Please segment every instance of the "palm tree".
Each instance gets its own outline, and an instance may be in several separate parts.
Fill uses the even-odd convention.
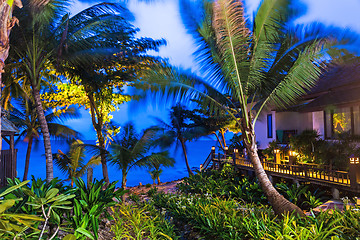
[[[118,167],[118,168],[122,173],[122,188],[126,189],[127,177],[130,170],[135,167],[144,167],[148,166],[152,159],[156,159],[153,155],[149,155],[149,151],[154,147],[154,138],[158,130],[154,128],[147,128],[140,136],[136,131],[134,126],[132,123],[128,123],[123,127],[119,137],[110,145],[110,163]]]
[[[46,120],[44,110],[40,96],[44,91],[44,83],[48,83],[59,80],[55,77],[54,66],[54,61],[56,58],[56,51],[61,34],[58,26],[62,24],[61,18],[68,4],[66,0],[35,1],[24,0],[24,9],[13,13],[18,17],[20,24],[15,27],[10,42],[12,46],[10,53],[11,63],[17,63],[17,68],[11,70],[16,76],[23,75],[22,86],[29,89],[32,96],[40,125],[44,143],[46,162],[46,180],[50,182],[53,178],[53,163],[49,129]]]
[[[27,180],[28,170],[29,170],[30,158],[33,142],[38,140],[41,135],[41,131],[40,124],[37,117],[37,113],[32,100],[28,99],[29,100],[23,100],[22,103],[18,104],[17,108],[13,108],[10,114],[10,120],[18,127],[22,129],[17,140],[18,142],[22,137],[26,137],[24,139],[28,144],[26,155],[25,164],[24,170],[23,181]],[[74,138],[80,134],[72,129],[62,124],[63,120],[71,119],[79,117],[79,113],[76,108],[72,107],[63,111],[60,115],[55,114],[52,110],[46,110],[45,117],[47,121],[50,136],[54,139],[70,140]]]
[[[155,180],[157,180],[159,185],[161,183],[160,180],[160,176],[164,170],[160,168],[163,167],[173,167],[175,162],[175,160],[173,158],[169,157],[169,153],[168,151],[164,151],[162,152],[152,153],[148,158],[149,164],[148,162],[149,172],[150,174],[152,179],[153,179],[155,185]]]
[[[159,127],[163,130],[163,134],[160,135],[156,141],[159,146],[163,148],[171,146],[174,143],[180,143],[183,151],[184,158],[189,176],[194,175],[190,167],[187,154],[186,146],[186,142],[200,137],[206,135],[207,133],[203,127],[195,126],[190,122],[191,112],[185,109],[181,104],[177,104],[171,108],[170,115],[170,125],[159,119],[157,119]]]
[[[19,20],[15,17],[11,15],[15,6],[22,8],[22,4],[20,0],[16,0],[14,1],[2,1],[0,4],[0,20],[1,18],[0,25],[0,86],[2,86],[3,85],[2,80],[2,74],[4,70],[5,65],[5,61],[8,57],[10,46],[9,42],[10,40],[9,36],[11,31],[11,30],[17,22]],[[0,139],[2,139],[1,136],[1,120],[2,106],[0,103]],[[1,155],[2,145],[2,141],[0,141],[0,153]],[[0,99],[2,96],[2,88],[0,88]]]
[[[297,13],[291,6],[290,1],[282,0],[264,0],[256,13],[252,23],[246,19],[242,2],[237,0],[199,1],[195,2],[182,0],[182,12],[186,26],[195,37],[198,44],[197,59],[201,65],[202,74],[205,81],[193,74],[188,74],[179,70],[165,66],[152,70],[148,78],[154,89],[162,89],[161,93],[167,95],[173,93],[176,99],[194,99],[214,110],[221,108],[236,121],[242,133],[244,144],[252,162],[255,173],[268,200],[277,214],[296,211],[299,215],[303,215],[301,209],[291,203],[278,193],[269,180],[262,166],[257,151],[256,140],[254,126],[262,110],[270,106],[285,107],[296,102],[309,89],[314,86],[325,65],[323,58],[326,49],[334,45],[336,39],[332,33],[323,34],[320,28],[312,29],[302,26],[292,27],[292,21]]]
[[[134,38],[137,31],[129,22],[131,15],[125,7],[119,4],[102,3],[88,8],[71,18],[67,18],[60,45],[58,50],[59,56],[57,69],[69,79],[69,83],[58,84],[55,95],[51,93],[47,98],[53,107],[66,106],[77,104],[89,110],[93,126],[97,136],[97,143],[101,150],[101,160],[104,180],[109,183],[105,149],[107,126],[111,119],[111,112],[117,110],[120,104],[133,98],[124,94],[122,89],[124,85],[132,84],[137,79],[141,77],[140,71],[155,62],[157,58],[151,57],[145,53],[149,50],[158,50],[159,46],[164,44],[165,40],[153,40],[149,38]],[[75,91],[65,91],[70,88]]]
[[[74,184],[74,180],[84,175],[89,168],[95,165],[100,165],[100,158],[96,156],[92,157],[86,164],[85,161],[85,156],[84,152],[85,150],[83,146],[83,141],[77,140],[71,144],[69,152],[65,154],[59,149],[57,154],[53,154],[54,162],[59,168],[62,172],[68,176],[67,180],[71,180],[71,188]]]

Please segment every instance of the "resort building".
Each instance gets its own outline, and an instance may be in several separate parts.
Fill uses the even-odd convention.
[[[267,148],[269,142],[276,140],[281,143],[286,143],[291,135],[298,134],[305,130],[312,129],[317,131],[322,139],[332,139],[336,134],[347,132],[356,135],[360,135],[360,63],[348,65],[341,65],[334,67],[320,78],[317,85],[305,96],[301,100],[298,104],[284,110],[271,109],[263,112],[255,126],[255,130],[260,149]]]

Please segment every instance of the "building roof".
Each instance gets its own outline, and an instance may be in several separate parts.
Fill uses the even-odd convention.
[[[3,116],[1,119],[1,132],[2,132],[15,133],[13,134],[19,133],[19,129],[9,120],[5,117]]]
[[[356,103],[360,103],[360,64],[358,61],[357,63],[344,65],[338,65],[334,67],[330,70],[323,74],[320,78],[317,84],[303,99],[303,103],[300,104],[287,109],[287,111],[296,111],[305,112],[320,111],[324,109],[329,106],[342,106],[351,105]]]

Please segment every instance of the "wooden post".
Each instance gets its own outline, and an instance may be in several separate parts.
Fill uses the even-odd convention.
[[[215,160],[215,153],[216,155],[215,150],[216,149],[215,146],[212,146],[211,149],[211,159],[213,163],[213,168],[216,168],[216,164],[217,164]]]
[[[10,151],[11,167],[11,174],[10,178],[13,179],[16,177],[16,159],[14,145],[14,134],[11,134],[10,137]]]
[[[228,147],[225,147],[224,150],[224,161],[227,162],[228,151]]]
[[[350,163],[349,174],[350,184],[351,188],[355,189],[360,188],[360,164],[359,157],[352,157],[354,156],[350,157]]]
[[[237,159],[239,159],[239,153],[238,149],[234,149],[233,158],[234,166],[238,165],[237,164]]]
[[[274,162],[277,164],[281,164],[280,154],[280,150],[278,149],[274,149]]]

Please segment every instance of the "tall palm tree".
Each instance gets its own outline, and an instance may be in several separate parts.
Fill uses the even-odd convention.
[[[68,179],[65,180],[71,180],[71,188],[74,184],[74,180],[84,175],[89,168],[95,165],[100,165],[100,159],[98,156],[94,156],[86,162],[85,160],[85,156],[84,152],[85,150],[83,146],[83,141],[77,140],[71,144],[70,149],[66,154],[59,150],[58,149],[58,153],[53,154],[54,162],[59,168],[63,173],[67,175]]]
[[[13,12],[19,18],[19,26],[15,26],[10,42],[12,46],[10,53],[11,63],[18,63],[17,69],[12,69],[11,72],[18,72],[13,75],[23,75],[22,84],[24,87],[29,88],[32,96],[40,125],[44,143],[46,163],[46,180],[50,182],[53,177],[53,164],[49,128],[45,117],[44,108],[41,99],[40,94],[44,92],[44,84],[59,80],[55,78],[54,65],[54,61],[56,58],[56,51],[61,34],[59,31],[59,25],[62,25],[61,17],[67,10],[68,1],[64,0],[52,0],[48,1],[28,0],[24,0],[24,8],[20,11]]]
[[[30,162],[30,157],[32,148],[34,141],[38,142],[38,140],[41,135],[41,129],[39,121],[37,117],[37,112],[35,108],[32,100],[28,99],[29,100],[23,100],[22,103],[18,104],[17,108],[13,108],[10,114],[10,120],[18,127],[22,129],[17,140],[18,142],[22,137],[26,137],[23,139],[28,143],[25,162],[23,181],[27,180],[28,173]],[[69,127],[62,124],[63,120],[71,119],[79,117],[79,113],[76,108],[72,107],[63,111],[61,114],[57,115],[51,110],[46,110],[45,117],[47,121],[50,136],[54,139],[70,140],[74,138],[80,134]]]
[[[18,19],[14,16],[12,16],[13,10],[15,6],[21,8],[23,7],[21,1],[22,0],[15,0],[13,1],[2,1],[0,4],[0,20],[1,18],[0,25],[0,85],[1,87],[3,85],[2,80],[2,74],[4,70],[5,65],[5,61],[8,57],[10,46],[9,42],[10,40],[9,36],[11,31],[11,30],[18,21]],[[2,139],[1,136],[1,118],[2,106],[0,103],[0,139]],[[1,155],[2,145],[2,141],[0,141],[0,153]],[[0,99],[2,95],[2,87],[0,89]]]
[[[324,65],[323,57],[326,49],[331,47],[336,42],[334,34],[330,33],[325,34],[318,28],[306,28],[302,26],[292,27],[292,22],[297,12],[293,9],[290,1],[284,0],[263,0],[252,22],[245,18],[243,3],[239,0],[193,1],[182,0],[182,13],[186,26],[194,36],[198,44],[197,59],[201,66],[203,79],[166,66],[153,70],[149,75],[148,80],[164,91],[159,92],[167,95],[173,93],[177,99],[194,98],[214,110],[221,108],[236,121],[242,133],[244,143],[254,168],[256,175],[269,202],[277,214],[296,211],[299,215],[304,215],[301,210],[278,193],[269,180],[258,156],[254,126],[262,110],[270,106],[285,107],[293,103],[315,85]]]
[[[198,138],[207,134],[207,133],[203,127],[195,126],[190,122],[191,112],[185,109],[181,104],[177,104],[171,108],[170,115],[170,125],[160,119],[157,119],[158,123],[158,127],[162,129],[163,133],[159,136],[157,140],[157,144],[162,148],[171,146],[174,143],[180,143],[183,153],[185,162],[189,176],[194,175],[190,167],[187,154],[186,146],[186,142]]]
[[[145,54],[149,50],[157,50],[166,42],[162,40],[155,40],[148,38],[134,38],[137,31],[129,22],[132,18],[128,10],[121,4],[102,3],[88,8],[71,18],[67,18],[60,45],[58,50],[59,56],[57,69],[69,79],[69,83],[63,84],[56,89],[56,96],[52,95],[48,97],[50,103],[55,107],[77,104],[89,110],[93,126],[96,133],[99,147],[105,149],[105,145],[107,125],[111,119],[110,113],[118,109],[121,103],[131,100],[131,96],[127,96],[123,92],[122,87],[129,84],[141,77],[140,71],[158,60]],[[109,183],[105,150],[100,152],[104,180]],[[70,88],[77,91],[65,91]]]

